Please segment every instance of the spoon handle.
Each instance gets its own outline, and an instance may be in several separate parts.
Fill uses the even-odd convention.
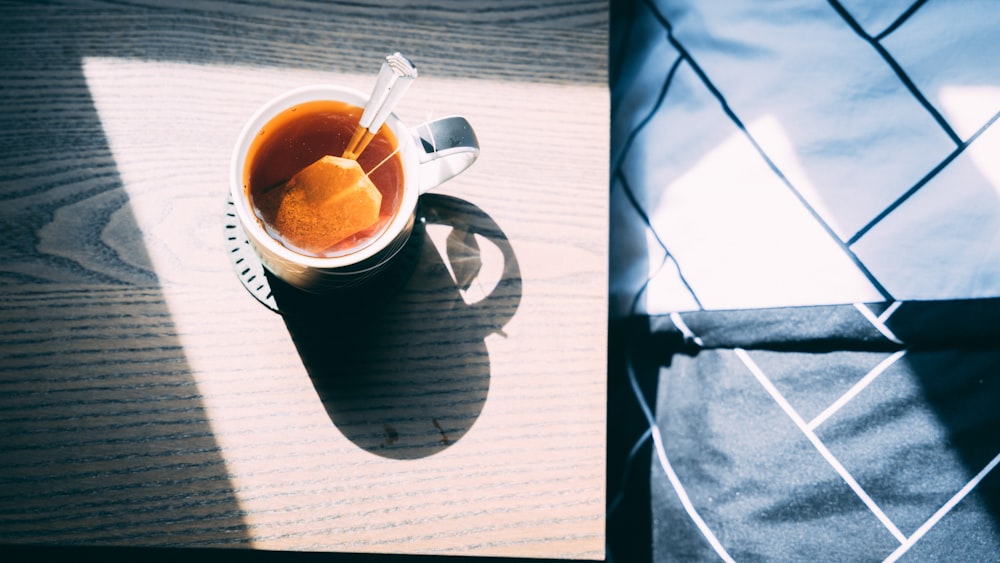
[[[397,52],[386,57],[382,65],[370,98],[364,109],[358,125],[343,155],[346,158],[356,159],[365,148],[384,123],[417,75],[416,67],[405,57]]]

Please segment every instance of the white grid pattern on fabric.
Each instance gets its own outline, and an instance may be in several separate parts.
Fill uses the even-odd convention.
[[[1000,452],[908,537],[901,531],[815,433],[815,428],[851,401],[865,387],[906,354],[905,349],[894,352],[861,378],[853,388],[832,403],[829,408],[809,422],[805,421],[774,385],[770,379],[743,348],[735,348],[734,353],[822,456],[901,545],[884,560],[890,562],[898,560],[918,542],[1000,464]],[[629,464],[644,442],[651,438],[659,465],[676,492],[687,514],[722,560],[734,561],[725,547],[699,513],[667,456],[661,432],[651,407],[644,397],[632,368],[628,364],[627,369],[633,394],[650,427],[634,445],[629,455]],[[899,307],[892,304],[877,318],[865,304],[855,304],[858,311],[869,311],[865,316],[877,328],[881,326],[888,331],[884,324]],[[690,339],[701,340],[684,324],[677,327]],[[680,315],[670,317],[676,322],[680,320]]]

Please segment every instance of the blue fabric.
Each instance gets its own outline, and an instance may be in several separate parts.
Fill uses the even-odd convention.
[[[616,22],[612,77],[612,314],[663,313],[679,310],[774,307],[862,302],[1000,297],[1000,163],[990,156],[1000,149],[1000,33],[1000,5],[993,1],[927,2],[899,8],[896,18],[885,28],[887,4],[854,17],[849,6],[818,1],[700,3],[663,0],[636,4],[626,22]]]
[[[713,2],[636,0],[612,3],[610,88],[612,92],[608,558],[613,561],[726,560],[746,561],[1000,560],[1000,333],[1000,23],[1000,3],[986,0]]]

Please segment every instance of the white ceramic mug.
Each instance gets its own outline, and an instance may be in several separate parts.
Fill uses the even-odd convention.
[[[230,190],[237,217],[251,245],[267,270],[290,285],[309,292],[323,294],[360,286],[384,270],[409,239],[414,224],[417,201],[420,195],[464,171],[475,161],[479,153],[478,141],[472,128],[465,118],[458,116],[445,117],[410,128],[404,125],[394,113],[385,122],[397,140],[404,177],[401,202],[398,210],[382,233],[373,240],[347,253],[333,257],[321,257],[302,254],[285,246],[268,233],[253,210],[245,186],[245,162],[252,142],[259,131],[284,110],[306,102],[321,100],[339,101],[363,108],[369,96],[355,90],[333,85],[313,85],[292,90],[268,102],[251,117],[239,135],[230,163]]]

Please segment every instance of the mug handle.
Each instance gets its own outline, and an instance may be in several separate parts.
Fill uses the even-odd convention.
[[[460,116],[448,116],[421,124],[413,129],[414,140],[418,148],[417,152],[420,163],[420,194],[424,193],[461,173],[466,169],[478,158],[480,150],[476,134],[467,120]]]

